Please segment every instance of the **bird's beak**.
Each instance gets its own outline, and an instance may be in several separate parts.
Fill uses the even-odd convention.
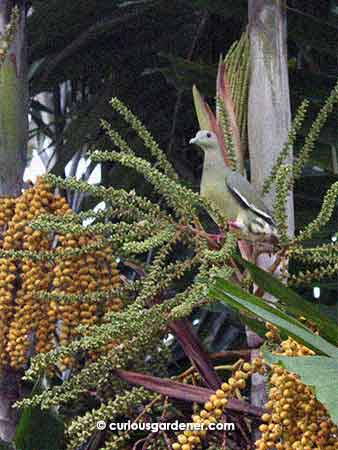
[[[189,144],[195,144],[197,142],[197,138],[195,137],[189,140]]]

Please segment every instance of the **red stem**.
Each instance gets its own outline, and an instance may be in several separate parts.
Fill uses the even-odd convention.
[[[168,379],[164,379],[145,374],[134,372],[117,369],[114,372],[119,378],[131,384],[145,387],[147,389],[158,393],[168,397],[185,401],[190,402],[204,403],[209,400],[210,396],[214,394],[214,390],[197,386],[193,386]],[[251,405],[243,400],[235,399],[230,399],[227,405],[227,409],[242,413],[260,417],[264,413],[264,409]]]

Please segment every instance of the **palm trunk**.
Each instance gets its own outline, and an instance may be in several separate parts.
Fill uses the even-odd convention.
[[[248,126],[251,172],[252,182],[258,191],[262,190],[264,181],[270,173],[279,153],[287,139],[291,121],[290,101],[287,58],[287,39],[285,2],[281,0],[249,0],[249,16],[251,72],[249,97]],[[290,193],[287,206],[289,233],[294,234],[293,198]],[[267,203],[272,207],[276,193],[272,191],[266,198]]]
[[[287,35],[285,2],[281,0],[249,0],[249,22],[251,71],[248,118],[248,136],[250,153],[251,175],[251,181],[260,193],[264,182],[270,172],[287,138],[291,122],[287,56]],[[261,406],[266,400],[264,377],[258,375],[254,375],[252,382],[251,402],[257,406]],[[287,204],[288,228],[290,234],[294,234],[294,222],[293,199],[292,193],[290,193]],[[258,259],[258,264],[263,268],[269,267],[275,259],[263,253]],[[272,207],[276,193],[272,191],[266,199],[268,205]],[[255,336],[248,336],[249,346],[251,340],[255,340]]]
[[[21,191],[26,160],[28,128],[28,118],[27,109],[28,99],[25,25],[25,1],[20,1],[18,5],[20,9],[20,18],[18,28],[7,52],[4,60],[0,62],[0,196],[18,196]],[[10,442],[14,435],[17,416],[12,407],[13,402],[20,396],[19,375],[10,369],[4,369],[0,375],[0,438],[5,441]],[[9,21],[11,12],[15,2],[8,0],[0,0],[0,36],[3,34]]]

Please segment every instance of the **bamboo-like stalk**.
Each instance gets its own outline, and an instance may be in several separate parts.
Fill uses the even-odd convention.
[[[5,39],[7,27],[11,17],[11,8],[14,2],[7,0],[0,0],[0,45],[2,56],[0,63],[0,196],[16,196],[20,194],[23,180],[23,175],[26,164],[28,125],[28,92],[26,58],[25,7],[25,1],[20,2],[16,25],[8,43]],[[0,439],[9,442],[13,439],[17,418],[17,412],[12,408],[12,404],[20,397],[20,374],[15,372],[11,369],[5,369],[0,375]]]
[[[2,0],[0,3],[0,47],[8,47],[4,58],[0,66],[0,196],[14,196],[19,195],[21,191],[23,174],[26,164],[27,141],[28,131],[28,113],[27,115],[28,95],[26,57],[25,24],[25,9],[23,4],[19,13],[19,20],[13,38],[11,42],[5,42],[1,39],[5,33],[6,27],[10,20],[9,1]]]
[[[248,115],[248,137],[252,182],[258,191],[261,191],[264,181],[268,176],[287,138],[291,123],[290,97],[289,90],[287,56],[287,35],[285,5],[284,0],[248,0],[249,12],[250,57],[250,81]],[[266,400],[265,379],[261,375],[255,374],[252,379],[251,401],[255,405],[261,407]],[[286,213],[288,220],[289,235],[294,233],[294,224],[293,196],[289,195]],[[274,255],[263,254],[258,257],[257,264],[266,270],[275,260]],[[257,337],[249,332],[247,336],[249,346],[257,345]],[[266,200],[268,205],[272,207],[276,194],[272,192]],[[252,357],[258,356],[254,350]]]

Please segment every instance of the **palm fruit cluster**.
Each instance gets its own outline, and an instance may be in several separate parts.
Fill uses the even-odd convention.
[[[11,302],[11,293],[14,288],[14,282],[16,278],[16,266],[13,260],[2,258],[4,259],[0,259],[0,322],[2,326],[0,328],[0,363],[2,364],[5,359],[4,348],[5,337],[8,332],[8,320],[12,313]],[[15,199],[6,197],[2,197],[0,200],[0,235],[3,236],[6,230],[8,224],[11,220],[14,214],[15,208]],[[4,240],[0,238],[0,249],[4,248]],[[8,242],[5,243],[5,248],[9,246]]]
[[[42,287],[47,288],[48,282],[45,268],[39,263],[25,259],[19,260],[12,258],[1,258],[0,264],[1,290],[0,294],[1,322],[2,328],[0,350],[1,365],[10,364],[13,368],[18,368],[24,364],[30,341],[32,341],[31,330],[35,328],[40,316],[40,307],[34,300],[35,293]],[[46,189],[44,183],[40,183],[35,187],[27,190],[20,198],[16,199],[13,215],[4,227],[2,235],[2,250],[35,250],[38,244],[41,249],[46,249],[48,244],[46,239],[41,239],[41,234],[28,226],[28,222],[47,210],[51,195]]]
[[[177,436],[177,441],[172,446],[172,450],[191,450],[198,447],[202,439],[206,436],[208,425],[213,422],[217,422],[224,419],[223,415],[229,401],[237,392],[245,389],[247,385],[247,380],[254,372],[265,373],[265,369],[261,358],[255,358],[252,363],[244,362],[245,363],[240,362],[239,368],[234,372],[233,376],[229,378],[227,382],[224,382],[221,386],[209,399],[204,405],[204,407],[199,413],[192,416],[192,422],[204,425],[203,429],[187,430]]]
[[[102,249],[93,251],[80,256],[62,257],[58,259],[58,262],[53,269],[54,274],[53,283],[53,290],[54,294],[60,294],[60,298],[68,294],[84,295],[111,288],[112,286],[117,287],[120,283],[120,278],[119,273],[113,260],[111,249],[108,247]],[[53,299],[50,303],[49,318],[55,321],[59,319],[61,324],[59,339],[63,346],[78,336],[77,326],[81,324],[90,326],[95,324],[102,318],[103,312],[99,310],[97,303],[83,301],[79,302],[69,302],[62,300],[58,302]],[[61,249],[81,248],[85,246],[93,245],[97,242],[97,238],[84,235],[76,235],[70,233],[59,237]],[[120,299],[114,298],[110,298],[105,305],[105,311],[118,310],[122,308],[122,303]],[[70,357],[66,357],[61,365],[61,369],[68,367],[74,363]],[[94,354],[90,354],[94,358]]]
[[[6,348],[12,367],[18,368],[25,364],[33,337],[32,331],[36,329],[36,348],[44,349],[46,343],[44,329],[44,303],[36,299],[36,292],[48,289],[50,278],[50,264],[45,261],[34,261],[24,257],[21,261],[16,261],[18,270],[16,274],[16,290],[13,296],[13,317],[9,325],[8,340]],[[39,231],[32,229],[29,225],[29,221],[48,211],[52,196],[45,183],[40,182],[37,186],[26,191],[17,201],[13,218],[4,237],[4,244],[9,243],[14,250],[45,251],[49,249],[49,239]]]
[[[261,417],[263,422],[260,426],[261,438],[256,441],[256,450],[337,450],[338,434],[337,426],[332,421],[326,409],[316,398],[312,389],[302,383],[296,375],[277,365],[272,365],[272,375],[270,381],[269,399],[266,405],[267,412]],[[314,352],[290,338],[280,343],[280,349],[275,353],[290,356],[300,356],[313,355]],[[272,335],[276,339],[278,332],[271,324],[266,324],[270,330],[268,338]]]
[[[28,189],[17,199],[1,198],[0,203],[0,228],[1,232],[0,249],[11,252],[25,251],[37,254],[41,252],[55,252],[54,258],[42,259],[19,255],[8,256],[0,258],[0,367],[10,366],[16,369],[24,368],[31,354],[50,351],[56,344],[67,344],[78,335],[76,329],[79,324],[92,325],[103,318],[105,312],[122,308],[122,301],[117,298],[110,298],[98,308],[97,303],[84,301],[68,302],[62,299],[63,295],[72,294],[79,296],[119,286],[120,278],[111,250],[108,246],[75,256],[62,256],[63,251],[71,248],[78,249],[99,242],[100,236],[75,235],[71,234],[57,235],[31,228],[30,223],[43,214],[64,215],[72,211],[64,198],[54,194],[44,179],[40,177],[35,186]],[[47,290],[57,295],[48,300],[41,298],[41,294]],[[68,367],[71,361],[63,361],[61,369]]]

